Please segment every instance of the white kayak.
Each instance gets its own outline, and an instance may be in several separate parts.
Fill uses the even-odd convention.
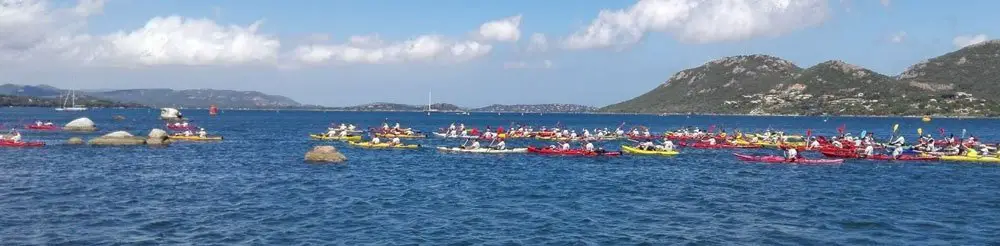
[[[450,138],[469,139],[477,139],[480,137],[478,136],[471,136],[465,135],[467,136],[455,135],[451,135],[444,133],[440,133],[437,132],[433,133],[435,136],[443,138]]]
[[[467,149],[456,147],[437,147],[438,150],[445,151],[455,152],[478,153],[489,153],[493,154],[514,153],[527,153],[529,149],[525,148],[517,148],[505,149],[501,150],[499,149],[485,148],[471,149]]]

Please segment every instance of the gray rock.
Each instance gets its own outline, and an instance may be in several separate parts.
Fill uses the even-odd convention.
[[[66,144],[71,145],[80,145],[85,143],[83,139],[78,137],[73,137],[69,139],[68,139],[66,143]]]
[[[167,132],[161,129],[152,129],[148,135],[148,138],[153,139],[155,138],[160,139],[165,139],[169,136]]]
[[[123,121],[127,118],[125,116],[119,115],[115,115],[114,117],[113,115],[113,120],[118,121]]]
[[[305,161],[315,163],[341,163],[347,160],[346,156],[339,152],[335,147],[331,146],[317,146],[305,154]]]
[[[124,131],[116,131],[97,138],[91,139],[87,144],[94,145],[119,146],[136,145],[142,145],[146,144],[146,138],[136,137],[129,133]]]
[[[79,118],[72,121],[66,124],[63,128],[64,131],[79,131],[88,132],[97,130],[96,126],[93,121],[88,118],[84,117],[85,118]]]

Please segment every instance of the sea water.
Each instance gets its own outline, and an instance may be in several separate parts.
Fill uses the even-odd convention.
[[[0,148],[0,240],[5,244],[248,244],[271,245],[302,244],[460,244],[587,244],[596,245],[685,243],[750,245],[933,244],[979,245],[997,242],[1000,226],[1000,165],[935,162],[882,162],[850,160],[841,165],[806,166],[745,163],[731,157],[732,150],[684,150],[676,157],[625,156],[616,158],[557,157],[526,154],[499,155],[442,153],[431,147],[459,145],[464,141],[439,139],[403,140],[427,147],[416,150],[376,150],[352,148],[342,143],[310,140],[306,134],[322,132],[332,122],[348,122],[364,127],[399,122],[404,126],[430,132],[454,122],[482,128],[520,124],[588,128],[647,126],[656,132],[688,126],[747,131],[778,129],[791,133],[834,134],[840,125],[856,135],[863,129],[888,138],[895,123],[908,140],[915,140],[917,127],[927,134],[974,134],[989,142],[1000,140],[996,119],[936,119],[928,124],[912,118],[863,118],[518,114],[474,113],[470,115],[447,114],[267,111],[226,111],[214,118],[201,110],[183,112],[196,124],[226,139],[217,143],[176,143],[166,148],[66,146],[63,142],[74,135],[89,138],[118,129],[145,136],[151,128],[164,128],[155,109],[122,110],[100,109],[81,112],[56,112],[50,109],[0,108],[0,120],[5,128],[20,128],[39,119],[63,124],[81,115],[95,120],[102,132],[81,135],[61,132],[24,132],[25,140],[43,140],[49,145],[42,148]],[[303,163],[303,154],[315,145],[336,145],[350,160],[344,165],[316,165]],[[508,140],[508,147],[549,144],[544,142]],[[616,150],[624,142],[601,142],[599,146]],[[779,154],[774,150],[738,150],[754,154]],[[114,115],[126,116],[124,122],[111,120]]]

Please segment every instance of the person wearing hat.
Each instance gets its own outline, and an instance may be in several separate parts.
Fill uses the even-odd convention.
[[[207,136],[207,133],[205,129],[204,128],[200,128],[198,133],[199,137],[204,138],[208,137]]]

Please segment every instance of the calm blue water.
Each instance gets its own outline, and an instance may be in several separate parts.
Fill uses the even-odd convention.
[[[346,165],[313,165],[302,163],[303,154],[317,143],[306,138],[307,133],[321,131],[333,120],[373,126],[387,118],[421,130],[432,130],[456,121],[472,125],[509,125],[511,121],[550,126],[559,122],[570,127],[614,127],[623,122],[646,125],[657,131],[690,125],[751,129],[773,128],[831,134],[843,123],[855,134],[864,128],[886,135],[895,122],[913,140],[917,126],[936,134],[939,126],[960,134],[963,128],[988,140],[1000,140],[996,120],[936,120],[930,123],[898,118],[835,118],[787,117],[683,117],[583,115],[426,115],[414,113],[351,113],[227,111],[220,117],[208,118],[205,112],[187,111],[194,121],[227,138],[221,143],[178,143],[166,148],[103,148],[60,145],[71,133],[28,133],[25,138],[46,140],[51,146],[35,149],[0,148],[0,240],[7,244],[343,244],[348,245],[371,244],[583,244],[598,245],[652,243],[833,245],[880,244],[910,245],[939,244],[978,245],[996,243],[1000,228],[1000,166],[956,163],[901,163],[854,161],[834,166],[803,166],[752,164],[735,161],[726,150],[688,150],[674,158],[625,156],[620,158],[566,158],[526,155],[500,156],[440,153],[430,149],[407,151],[354,149],[334,142],[350,160]],[[95,120],[104,132],[122,129],[145,135],[151,127],[160,127],[156,110],[98,110],[80,113],[57,113],[47,109],[0,109],[0,120],[6,128],[48,118],[61,124],[83,114]],[[428,146],[453,145],[461,142],[430,139],[417,141]],[[129,117],[121,123],[110,120],[113,114]],[[522,146],[533,142],[508,141],[509,146]],[[617,143],[608,143],[604,147],[617,149]],[[752,153],[776,153],[761,149]]]

